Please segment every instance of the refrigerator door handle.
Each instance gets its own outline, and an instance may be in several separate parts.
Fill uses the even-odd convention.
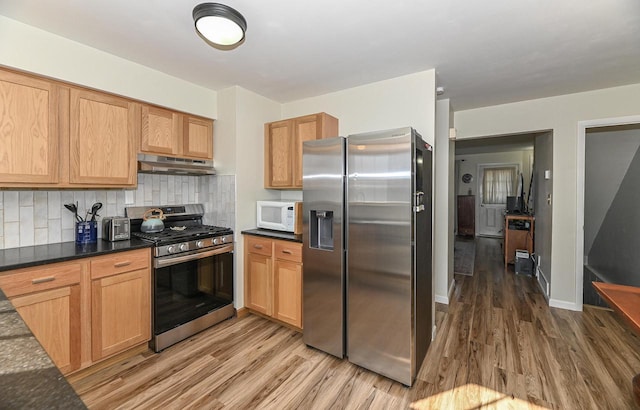
[[[424,192],[418,190],[415,194],[416,198],[415,203],[414,210],[416,213],[421,212],[425,210],[424,203]]]

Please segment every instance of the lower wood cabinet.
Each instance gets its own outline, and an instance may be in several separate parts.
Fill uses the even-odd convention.
[[[0,286],[3,290],[25,322],[59,369],[65,374],[81,368],[82,315],[86,307],[82,304],[82,289],[81,284],[82,276],[86,269],[86,263],[73,261],[33,268],[22,269],[0,276]]]
[[[250,310],[271,317],[300,329],[302,328],[302,244],[290,241],[278,240],[246,235],[245,240],[245,305]]]
[[[150,338],[150,249],[143,249],[113,254],[21,269],[0,274],[0,286],[37,339],[64,375],[89,366],[98,361],[126,350],[131,347],[147,342]]]
[[[151,313],[149,257],[147,252],[134,251],[123,254],[117,254],[94,258],[91,262],[91,273],[92,303],[91,318],[92,360],[96,361],[120,352],[149,340],[151,335],[151,326],[150,321]]]

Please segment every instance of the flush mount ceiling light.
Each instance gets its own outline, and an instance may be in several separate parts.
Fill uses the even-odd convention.
[[[232,46],[237,44],[244,39],[247,26],[246,20],[238,11],[228,6],[217,3],[203,3],[196,6],[193,10],[193,17],[197,32],[208,41],[215,45],[224,46]]]

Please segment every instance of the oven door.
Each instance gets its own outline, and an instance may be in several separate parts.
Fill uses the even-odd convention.
[[[218,309],[233,303],[233,244],[210,250],[200,251],[192,254],[154,259],[154,295],[153,322],[154,334],[158,335],[167,331],[196,319]]]

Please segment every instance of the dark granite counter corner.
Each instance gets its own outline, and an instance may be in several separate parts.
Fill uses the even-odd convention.
[[[0,407],[14,409],[85,409],[87,408],[35,338],[11,303],[0,288]]]
[[[242,234],[265,237],[273,239],[285,240],[289,241],[302,243],[302,234],[295,234],[288,232],[284,232],[257,228],[255,229],[244,230],[240,232]]]
[[[131,240],[112,242],[105,241],[100,239],[95,244],[77,245],[73,242],[67,242],[15,248],[0,250],[0,272],[5,271],[51,263],[61,262],[81,258],[97,256],[110,253],[119,252],[151,247],[152,243],[138,239],[132,238]]]

